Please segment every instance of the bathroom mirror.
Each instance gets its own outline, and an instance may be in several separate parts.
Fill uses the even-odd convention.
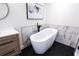
[[[7,4],[8,3],[0,3],[0,20],[1,20],[7,17],[7,16],[9,12],[9,8]]]

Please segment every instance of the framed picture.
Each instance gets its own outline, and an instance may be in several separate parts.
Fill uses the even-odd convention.
[[[44,9],[43,5],[36,3],[26,3],[27,13],[27,19],[32,20],[39,20],[43,19],[44,13]]]

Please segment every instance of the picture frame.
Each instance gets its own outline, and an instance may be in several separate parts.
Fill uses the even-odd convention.
[[[44,16],[44,9],[43,5],[36,3],[26,3],[27,15],[27,19],[30,20],[42,20]]]

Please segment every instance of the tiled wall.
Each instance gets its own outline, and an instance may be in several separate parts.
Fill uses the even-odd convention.
[[[60,25],[50,25],[48,26],[54,28],[58,29],[58,34],[56,38],[56,42],[57,41],[64,44],[72,47],[75,48],[78,40],[79,38],[79,27],[66,26]]]
[[[79,37],[79,27],[66,26],[60,25],[53,25],[49,24],[51,25],[41,25],[43,26],[39,29],[41,30],[45,28],[48,28],[49,27],[58,29],[58,34],[56,38],[56,41],[64,44],[72,47],[75,48]],[[23,41],[24,46],[28,46],[30,44],[30,40],[29,39],[30,35],[31,35],[37,32],[37,28],[35,24],[34,26],[28,26],[22,27],[22,31]]]
[[[22,27],[21,31],[22,33],[23,44],[25,48],[26,47],[29,46],[31,44],[30,41],[30,36],[38,31],[37,30],[37,29],[35,25],[31,26],[26,26]]]

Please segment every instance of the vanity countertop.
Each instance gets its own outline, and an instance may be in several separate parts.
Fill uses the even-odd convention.
[[[0,38],[4,37],[15,34],[16,34],[20,33],[14,29],[3,29],[5,30],[1,30],[0,33]]]

